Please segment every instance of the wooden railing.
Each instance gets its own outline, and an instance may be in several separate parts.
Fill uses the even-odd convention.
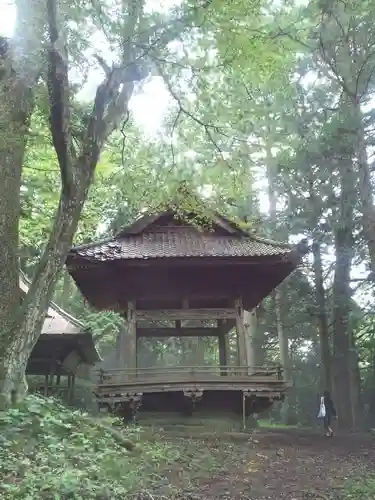
[[[171,367],[154,367],[131,369],[124,368],[118,369],[98,370],[96,373],[99,385],[116,384],[158,382],[193,381],[224,381],[228,377],[238,380],[251,379],[255,381],[283,381],[283,369],[279,366],[262,366],[258,367],[242,366],[175,366]]]

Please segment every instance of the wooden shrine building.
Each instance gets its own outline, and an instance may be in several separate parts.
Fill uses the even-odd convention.
[[[198,403],[213,409],[224,405],[248,413],[265,409],[276,399],[281,399],[289,384],[283,377],[281,368],[276,366],[254,367],[251,341],[244,320],[244,310],[251,311],[290,274],[296,269],[308,248],[305,240],[295,247],[259,238],[216,213],[202,215],[171,204],[167,210],[153,215],[144,215],[130,226],[122,229],[113,239],[72,248],[67,259],[67,268],[82,293],[91,306],[99,310],[113,310],[122,314],[127,323],[120,344],[120,368],[101,371],[95,393],[100,406],[107,405],[111,408],[120,407],[124,413],[137,408],[152,410],[169,409],[189,411]],[[143,337],[173,337],[216,336],[219,342],[220,366],[177,366],[140,368],[137,362],[137,342]],[[225,339],[228,331],[236,327],[238,357],[236,366],[228,366]]]
[[[38,381],[34,384],[30,384],[30,390],[49,396],[58,396],[69,402],[73,401],[76,377],[90,376],[91,367],[102,360],[95,346],[92,334],[84,328],[83,324],[63,310],[54,303],[50,302],[42,328],[41,334],[30,356],[26,370],[27,376],[34,376]],[[19,282],[21,297],[25,295],[28,291],[30,283],[22,273]]]

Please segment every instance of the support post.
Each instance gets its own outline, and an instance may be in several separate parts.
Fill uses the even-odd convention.
[[[69,376],[70,380],[69,391],[68,398],[69,404],[72,404],[73,402],[75,387],[75,374],[72,374]]]
[[[244,390],[242,393],[242,425],[244,432],[246,429],[246,396]]]
[[[55,396],[54,387],[54,374],[55,373],[51,372],[48,378],[48,392],[49,396],[53,397]]]
[[[244,322],[245,338],[247,361],[249,367],[253,368],[257,366],[256,353],[256,328],[257,324],[256,311],[254,308],[251,312],[244,310],[243,313]]]
[[[71,379],[71,375],[72,374],[68,373],[67,378],[67,399],[69,404],[70,402],[70,397],[72,381]]]
[[[124,320],[124,323],[117,337],[116,342],[116,367],[121,369],[127,367],[128,340],[127,329],[126,325]]]
[[[242,300],[238,298],[235,302],[236,316],[236,322],[237,338],[238,352],[239,366],[243,367],[247,365],[246,346],[245,335],[245,330],[243,317],[243,313]]]
[[[44,396],[47,397],[48,397],[48,392],[49,378],[49,374],[45,374],[44,391]]]
[[[231,366],[232,362],[231,354],[230,341],[229,332],[228,332],[224,335],[225,349],[227,360],[227,366]]]
[[[127,365],[126,363],[127,368],[137,369],[137,345],[136,322],[136,316],[135,301],[129,301],[127,311],[128,333],[127,332],[129,342],[128,343],[128,351],[126,355],[127,359]]]
[[[222,377],[227,375],[227,370],[228,362],[227,358],[226,341],[223,320],[218,320],[218,328],[219,332],[218,336],[219,352],[219,361],[221,368],[222,366],[221,373]]]
[[[56,385],[55,383],[56,389],[56,395],[57,397],[61,397],[60,388],[61,378],[60,367],[57,368],[56,379]]]

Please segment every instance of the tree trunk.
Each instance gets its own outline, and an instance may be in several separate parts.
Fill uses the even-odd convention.
[[[276,328],[278,336],[279,344],[280,358],[280,362],[283,368],[284,372],[284,378],[288,381],[290,377],[289,362],[289,344],[287,335],[286,335],[282,321],[281,310],[281,299],[280,290],[276,289],[273,294],[275,308]],[[289,399],[287,395],[282,403],[281,410],[281,419],[284,424],[288,425],[290,421],[290,408]]]
[[[191,337],[189,341],[189,348],[190,352],[189,357],[189,366],[204,366],[205,350],[204,340],[200,337]]]
[[[371,360],[370,372],[368,380],[368,385],[367,389],[368,393],[367,399],[368,403],[367,419],[367,427],[372,430],[375,419],[375,348],[372,347],[370,360]]]
[[[1,345],[2,355],[0,361],[0,407],[5,407],[15,400],[23,397],[27,386],[25,380],[25,372],[28,359],[38,339],[53,290],[72,243],[87,191],[87,189],[76,193],[75,200],[66,199],[62,195],[53,229],[48,243],[28,292],[22,304],[18,309],[12,321],[8,321],[8,327],[1,330]]]
[[[318,323],[318,327],[320,343],[321,369],[321,387],[322,391],[326,389],[330,391],[332,390],[331,359],[329,331],[328,320],[326,306],[326,296],[324,287],[324,283],[320,244],[316,241],[312,244],[313,260],[313,264],[315,284],[315,295]]]
[[[351,402],[352,410],[353,426],[354,430],[359,430],[364,429],[365,423],[364,406],[362,397],[361,376],[359,365],[359,360],[354,338],[351,336],[352,343],[350,351],[350,365],[351,387]]]
[[[266,141],[266,157],[267,169],[268,191],[269,208],[270,218],[273,233],[276,235],[277,217],[276,179],[277,173],[275,159],[272,154],[272,145],[269,140],[272,131],[268,129],[269,135]],[[278,338],[279,343],[280,361],[283,368],[285,378],[289,378],[289,357],[288,338],[282,323],[281,310],[281,293],[280,288],[277,288],[272,295],[274,302],[275,319]],[[283,423],[287,424],[289,420],[289,406],[288,397],[287,394],[282,404],[281,414]]]
[[[371,181],[371,177],[367,154],[367,147],[362,113],[358,99],[355,99],[353,103],[355,131],[356,137],[356,154],[358,165],[359,190],[362,213],[362,223],[364,235],[366,240],[370,259],[371,270],[373,274],[373,278],[375,281],[375,207],[373,201],[373,189]]]
[[[351,406],[351,398],[350,391],[351,383],[349,371],[350,369],[350,346],[349,315],[350,307],[349,280],[352,256],[352,235],[350,230],[336,230],[335,243],[336,260],[334,281],[333,288],[333,383],[334,393],[339,419],[340,428],[345,429],[351,429],[353,425]]]
[[[64,308],[69,308],[71,297],[72,288],[71,284],[71,278],[67,270],[65,268],[63,271],[63,280],[61,298],[61,307]]]
[[[24,377],[17,368],[27,364],[27,354],[22,353],[22,343],[19,335],[13,336],[19,329],[17,319],[20,305],[19,282],[19,264],[17,251],[19,244],[20,190],[23,161],[27,142],[31,115],[33,108],[33,92],[39,72],[42,37],[41,5],[45,2],[33,2],[32,6],[28,0],[18,0],[16,4],[17,10],[17,20],[14,38],[10,40],[8,49],[0,60],[1,73],[0,80],[0,285],[0,393],[4,392],[5,396],[0,398],[0,409],[3,401],[10,402],[16,398],[16,393],[25,391]]]
[[[341,429],[352,430],[355,425],[355,413],[357,409],[353,406],[359,402],[354,400],[353,389],[355,385],[355,370],[353,370],[352,341],[352,334],[350,324],[350,303],[351,299],[350,276],[353,254],[353,223],[355,199],[356,197],[354,171],[351,159],[347,158],[341,161],[339,169],[341,189],[340,198],[340,207],[338,211],[338,218],[334,231],[336,260],[333,290],[333,388],[339,419],[339,425]]]

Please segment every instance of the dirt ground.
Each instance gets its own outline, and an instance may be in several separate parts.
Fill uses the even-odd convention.
[[[255,435],[236,439],[218,436],[207,438],[186,439],[185,456],[168,469],[167,474],[169,481],[176,489],[176,495],[158,489],[146,492],[137,498],[142,500],[174,498],[181,500],[225,499],[238,500],[338,500],[343,499],[342,486],[349,480],[363,477],[375,471],[375,441],[370,435],[350,435],[327,438],[316,433],[293,430],[265,430]],[[356,500],[370,500],[374,497],[366,495]]]

